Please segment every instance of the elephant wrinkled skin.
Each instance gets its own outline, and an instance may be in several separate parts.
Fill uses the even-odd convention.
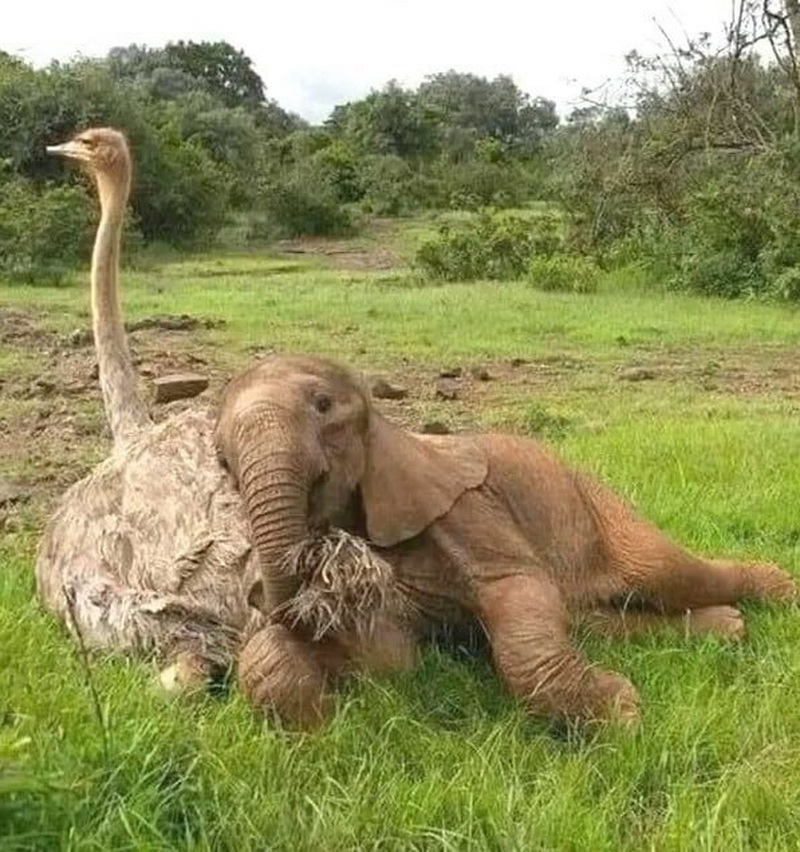
[[[397,644],[401,633],[414,639],[442,626],[480,625],[488,638],[496,667],[510,691],[534,713],[564,720],[637,719],[637,692],[627,678],[592,666],[569,639],[572,627],[579,618],[611,634],[630,634],[670,621],[690,632],[739,636],[744,624],[734,605],[744,599],[794,599],[797,590],[792,577],[774,565],[709,560],[686,553],[595,479],[567,467],[538,442],[508,435],[422,436],[403,431],[376,411],[362,383],[347,370],[321,358],[275,357],[239,375],[226,390],[217,427],[217,445],[242,490],[264,576],[267,613],[293,592],[277,567],[280,553],[310,530],[329,523],[366,537],[394,570],[413,613],[400,628],[379,632],[373,643]],[[336,647],[307,644],[302,652],[312,711],[304,707],[302,686],[280,687],[291,700],[262,687],[257,701],[292,719],[324,716],[326,679],[352,663],[352,648],[343,640]],[[275,658],[289,659],[296,639],[272,630]],[[268,651],[262,647],[244,659],[264,658]],[[376,646],[373,659],[386,659],[387,655]]]

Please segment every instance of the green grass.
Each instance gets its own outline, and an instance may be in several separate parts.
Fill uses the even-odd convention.
[[[380,682],[358,682],[343,693],[336,717],[324,732],[311,736],[286,735],[256,721],[238,694],[191,703],[165,703],[152,692],[150,665],[111,658],[94,661],[92,675],[103,715],[97,719],[76,648],[33,598],[32,562],[41,518],[33,508],[0,542],[0,849],[233,849],[339,850],[370,849],[579,850],[796,849],[800,843],[800,621],[791,609],[748,609],[749,637],[738,647],[663,637],[624,643],[585,640],[590,658],[627,674],[641,690],[644,722],[635,736],[609,730],[587,738],[561,738],[527,717],[503,693],[487,663],[428,652],[418,672]],[[678,539],[701,552],[774,560],[800,574],[800,405],[798,395],[767,384],[741,395],[713,364],[761,371],[797,364],[800,322],[796,313],[775,306],[711,301],[608,284],[593,296],[544,295],[517,283],[406,287],[402,275],[341,273],[249,253],[238,257],[190,258],[125,276],[127,314],[184,313],[226,319],[226,326],[198,335],[191,346],[225,369],[243,364],[251,346],[323,352],[400,376],[434,376],[441,365],[485,363],[500,376],[481,397],[449,405],[425,397],[427,385],[414,385],[420,408],[468,422],[546,433],[570,460],[599,473]],[[44,325],[63,332],[86,324],[87,295],[81,285],[55,289],[0,286],[0,304],[35,310]],[[506,361],[516,356],[555,370],[551,379],[514,383]],[[663,365],[652,382],[619,383],[615,373],[632,362]],[[32,354],[0,349],[0,378],[30,371]],[[675,374],[663,366],[678,363],[685,372]]]

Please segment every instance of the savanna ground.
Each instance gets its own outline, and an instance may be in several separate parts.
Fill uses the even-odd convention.
[[[0,477],[23,486],[24,495],[0,494],[0,848],[10,849],[527,849],[796,849],[800,843],[800,617],[789,608],[747,608],[749,635],[741,646],[663,636],[626,643],[583,639],[591,659],[629,675],[641,691],[644,721],[634,736],[609,729],[593,736],[555,736],[504,696],[486,659],[431,649],[415,673],[381,682],[359,681],[342,694],[336,718],[324,732],[308,736],[284,734],[258,721],[236,691],[190,704],[166,703],[152,689],[153,668],[146,663],[94,657],[90,669],[96,704],[78,650],[34,599],[32,566],[39,531],[53,499],[104,454],[108,445],[93,370],[84,273],[71,286],[48,288],[2,285],[0,298]],[[494,427],[543,436],[572,461],[599,473],[680,541],[704,553],[773,560],[800,574],[800,316],[786,307],[705,300],[643,288],[635,273],[611,277],[592,295],[542,294],[521,283],[417,286],[401,270],[415,228],[397,232],[387,227],[351,242],[282,245],[281,252],[166,259],[123,276],[129,321],[185,314],[200,321],[187,330],[156,322],[131,333],[141,372],[146,378],[186,367],[210,375],[212,399],[228,374],[260,352],[295,350],[330,354],[409,389],[407,399],[381,405],[413,428],[438,420],[454,430]],[[454,400],[436,397],[439,372],[459,369]],[[158,407],[158,417],[187,403]]]

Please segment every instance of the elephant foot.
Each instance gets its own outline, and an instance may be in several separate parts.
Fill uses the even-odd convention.
[[[594,668],[591,672],[591,682],[586,693],[583,697],[583,705],[579,710],[577,721],[583,721],[592,723],[601,722],[617,723],[628,729],[634,729],[639,723],[639,699],[637,690],[628,679],[616,673]]]
[[[250,702],[262,713],[275,714],[286,727],[310,730],[320,726],[333,711],[333,697],[328,688],[328,678],[319,652],[312,643],[297,636],[281,624],[270,624],[253,635],[239,654],[238,675],[244,693]]]
[[[800,591],[794,578],[786,571],[771,563],[752,563],[744,567],[747,577],[748,597],[765,600],[792,602],[797,600]]]
[[[737,641],[743,638],[745,633],[745,623],[743,615],[734,607],[721,605],[700,608],[687,612],[684,618],[688,634],[697,636],[710,635],[729,641]]]
[[[577,616],[576,622],[584,625],[596,633],[614,638],[629,638],[643,635],[656,634],[664,631],[679,632],[691,636],[711,635],[730,641],[741,639],[745,631],[744,619],[738,609],[725,605],[694,608],[681,614],[663,613],[652,611],[627,611],[609,607],[602,608]]]

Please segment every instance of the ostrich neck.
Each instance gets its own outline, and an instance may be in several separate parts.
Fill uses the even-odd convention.
[[[101,208],[101,217],[96,236],[92,258],[91,293],[94,339],[98,359],[99,375],[106,413],[116,445],[124,443],[151,421],[137,389],[137,376],[134,370],[125,334],[119,297],[118,272],[121,234],[129,188],[129,175],[117,182],[101,175],[96,179]]]

